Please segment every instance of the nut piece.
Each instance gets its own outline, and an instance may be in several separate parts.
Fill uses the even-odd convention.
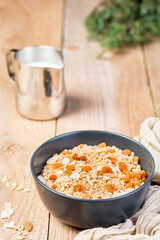
[[[33,226],[31,222],[29,221],[27,221],[24,225],[24,229],[29,232],[32,231]]]

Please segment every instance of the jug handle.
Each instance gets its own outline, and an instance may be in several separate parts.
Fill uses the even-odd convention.
[[[8,51],[6,55],[7,66],[9,75],[12,81],[16,81],[15,80],[14,74],[15,76],[13,61],[13,55],[14,57],[13,52],[14,54],[18,51],[16,49],[12,49]]]

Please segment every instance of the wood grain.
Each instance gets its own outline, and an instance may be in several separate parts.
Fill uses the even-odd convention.
[[[138,134],[140,123],[147,117],[154,115],[152,101],[146,75],[143,54],[140,46],[132,49],[126,49],[126,51],[116,54],[109,58],[105,57],[99,61],[96,57],[100,51],[100,47],[94,42],[87,42],[86,37],[86,31],[84,25],[84,20],[91,10],[98,4],[99,0],[93,1],[78,0],[70,1],[68,0],[66,4],[64,43],[64,57],[66,65],[65,68],[65,78],[68,95],[68,105],[65,112],[57,123],[57,134],[75,130],[90,129],[109,130],[119,132],[131,136]],[[63,240],[72,239],[79,232],[74,228],[69,227],[63,224],[52,216],[50,218],[50,232],[49,239]]]
[[[148,83],[150,87],[151,93],[155,111],[156,116],[160,117],[160,68],[159,66],[160,58],[159,54],[160,50],[160,41],[159,39],[155,39],[152,43],[145,45],[144,50],[144,55],[147,73],[148,81]]]
[[[38,0],[34,1],[28,0],[22,1],[18,0],[10,1],[11,0],[4,1],[0,0],[0,5],[0,63],[1,67],[0,76],[0,94],[1,98],[0,111],[1,118],[0,125],[0,176],[6,175],[12,178],[11,182],[15,181],[19,184],[31,187],[31,192],[27,193],[22,191],[17,192],[7,189],[5,185],[1,181],[0,198],[1,207],[4,202],[8,201],[12,203],[15,211],[14,216],[8,220],[1,220],[0,224],[1,228],[0,233],[0,239],[4,240],[11,239],[9,240],[15,239],[15,235],[12,234],[12,230],[6,230],[3,226],[5,222],[8,222],[13,219],[15,224],[22,225],[29,219],[33,224],[33,232],[32,230],[33,239],[38,240],[43,240],[47,239],[48,231],[48,218],[49,214],[41,202],[34,185],[29,168],[30,158],[33,152],[41,143],[55,135],[55,121],[39,122],[31,121],[21,117],[16,111],[14,85],[9,79],[6,66],[5,57],[6,51],[12,48],[21,48],[27,45],[35,45],[44,44],[51,45],[57,48],[61,49],[62,43],[63,9],[63,0],[53,0],[42,1]]]

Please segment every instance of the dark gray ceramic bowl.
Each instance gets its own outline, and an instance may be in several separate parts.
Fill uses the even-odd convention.
[[[39,195],[46,208],[56,217],[61,221],[69,225],[81,228],[106,227],[115,224],[117,224],[132,216],[140,207],[145,197],[153,175],[155,166],[153,158],[147,149],[142,145],[136,141],[128,137],[116,133],[101,131],[77,131],[75,132],[67,133],[53,138],[47,141],[38,148],[34,153],[31,159],[31,169]],[[82,143],[93,145],[100,143],[101,142],[105,142],[109,145],[114,145],[122,150],[127,148],[134,152],[138,156],[140,157],[140,161],[141,167],[147,172],[147,181],[140,187],[132,192],[119,197],[103,200],[90,200],[80,199],[64,195],[53,190],[44,185],[37,177],[41,172],[48,158],[49,158],[55,153],[60,153],[62,150],[72,148]]]

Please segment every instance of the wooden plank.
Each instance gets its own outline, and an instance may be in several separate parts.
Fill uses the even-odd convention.
[[[68,0],[66,6],[65,30],[64,37],[64,58],[66,63],[65,72],[65,78],[68,96],[68,103],[66,111],[58,121],[57,124],[57,134],[82,129],[90,129],[109,130],[114,131],[128,135],[132,137],[138,134],[140,124],[145,118],[154,114],[151,96],[147,81],[143,59],[143,55],[140,47],[129,49],[122,53],[114,55],[112,58],[98,60],[96,57],[100,51],[99,45],[93,42],[88,43],[86,39],[86,31],[84,25],[84,20],[89,13],[99,1],[86,0],[78,0],[70,1]],[[50,226],[50,231],[49,240],[53,239],[57,240],[61,239],[65,240],[74,238],[78,231],[74,228],[71,228],[61,223],[52,216],[51,215]]]
[[[159,66],[160,58],[159,54],[160,50],[160,41],[159,39],[155,39],[152,43],[145,45],[144,50],[144,56],[145,60],[146,68],[148,79],[148,83],[151,89],[152,98],[154,106],[155,112],[155,113],[159,118],[160,116],[160,76],[160,70]]]
[[[15,181],[19,184],[31,187],[31,192],[27,193],[23,191],[17,191],[9,190],[4,183],[1,182],[0,197],[0,210],[2,210],[2,206],[4,202],[12,202],[15,212],[11,219],[0,220],[0,225],[1,229],[0,234],[0,239],[5,240],[7,239],[14,240],[16,235],[12,234],[12,230],[8,230],[3,227],[4,223],[14,220],[15,224],[22,225],[29,219],[33,224],[33,232],[32,230],[33,239],[43,240],[47,239],[48,231],[48,212],[42,204],[34,185],[29,166],[31,156],[33,152],[41,143],[55,135],[55,121],[40,122],[27,120],[19,115],[16,110],[15,101],[14,85],[9,79],[6,66],[5,57],[5,53],[12,48],[21,48],[27,45],[35,45],[44,44],[51,45],[57,48],[61,49],[62,41],[63,11],[63,0],[54,0],[38,1],[26,0],[22,1],[18,0],[10,1],[11,0],[0,1],[0,63],[1,67],[0,76],[0,95],[1,97],[0,112],[1,119],[0,124],[0,175],[1,177],[5,175],[11,177],[11,182]]]

